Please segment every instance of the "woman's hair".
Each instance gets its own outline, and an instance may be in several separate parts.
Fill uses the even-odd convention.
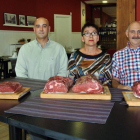
[[[92,27],[96,29],[97,31],[97,35],[98,33],[98,26],[92,23],[87,23],[83,25],[85,26],[82,27],[81,34],[83,36],[84,29],[87,27]]]

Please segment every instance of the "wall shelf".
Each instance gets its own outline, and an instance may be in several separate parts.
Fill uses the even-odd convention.
[[[99,30],[99,39],[100,37],[98,44],[99,45],[101,45],[101,47],[107,50],[110,49],[115,49],[116,47],[116,41],[117,43],[116,39],[117,41],[116,35],[116,31],[117,33],[116,28],[117,27],[100,27]]]
[[[7,24],[3,24],[3,26],[7,26],[18,27],[24,27],[29,28],[33,28],[35,26],[30,26],[18,25],[13,25]]]

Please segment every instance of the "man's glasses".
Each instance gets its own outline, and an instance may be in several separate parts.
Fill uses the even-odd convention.
[[[87,32],[82,35],[88,36],[93,35],[91,36],[96,36],[97,34],[97,32],[93,32],[91,33]]]

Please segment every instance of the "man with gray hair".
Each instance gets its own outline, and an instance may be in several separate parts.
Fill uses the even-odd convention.
[[[49,21],[46,19],[42,17],[36,20],[34,24],[34,28],[33,28],[36,35],[36,39],[22,46],[19,52],[17,61],[15,69],[17,77],[21,77],[37,79],[47,80],[51,77],[56,76],[66,76],[68,60],[66,52],[63,46],[53,41],[48,38],[48,34],[50,31]]]
[[[112,62],[112,77],[113,75],[112,83],[112,87],[116,88],[132,90],[133,83],[136,81],[140,81],[140,22],[136,21],[133,21],[128,27],[126,31],[126,36],[127,36],[129,40],[127,46],[124,48],[118,51],[113,55]]]

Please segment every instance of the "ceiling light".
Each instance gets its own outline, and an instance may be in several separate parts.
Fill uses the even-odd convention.
[[[108,3],[108,1],[102,1],[102,3]]]

